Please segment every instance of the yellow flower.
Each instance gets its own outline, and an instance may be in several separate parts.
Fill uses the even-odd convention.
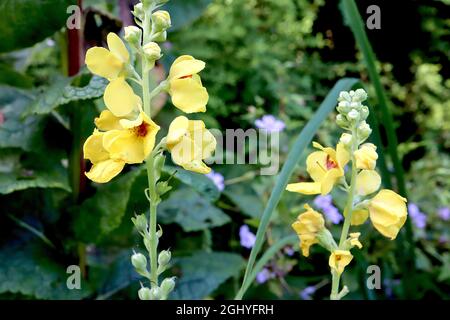
[[[196,120],[189,120],[183,116],[179,116],[173,120],[169,127],[166,143],[168,148],[171,153],[173,161],[187,170],[204,174],[209,173],[211,169],[201,160],[203,160],[211,156],[215,149],[216,145],[216,138],[205,127],[204,121]]]
[[[361,145],[361,146],[358,150],[354,152],[354,155],[356,159],[356,167],[359,169],[366,169],[371,170],[375,169],[378,156],[375,145],[370,143],[368,143]]]
[[[90,160],[93,164],[89,172],[86,172],[86,176],[93,181],[99,183],[104,183],[108,182],[117,175],[121,172],[125,165],[125,161],[121,159],[111,159],[109,154],[103,146],[103,139],[105,133],[99,131],[95,129],[92,135],[88,137],[84,145],[83,150],[84,154],[84,158]]]
[[[325,228],[325,224],[324,220],[321,214],[314,210],[306,203],[303,207],[307,210],[298,216],[296,221],[292,225],[292,227],[300,238],[300,246],[302,250],[302,254],[306,257],[310,256],[309,255],[309,250],[312,245],[319,242],[317,238],[317,233]]]
[[[359,209],[352,212],[351,222],[352,223],[350,224],[355,226],[363,224],[367,219],[369,215],[369,212],[365,209]]]
[[[185,113],[202,112],[206,112],[206,107],[209,97],[207,91],[202,85],[200,77],[198,73],[205,68],[205,63],[188,55],[183,55],[175,60],[170,69],[168,79],[169,87],[168,91],[172,98],[172,101],[174,105]]]
[[[111,111],[114,116],[119,117],[125,117],[137,112],[142,111],[142,102],[140,97],[136,95],[131,87],[125,80],[122,76],[111,81],[107,86],[105,90],[104,97],[104,101],[107,108]]]
[[[349,162],[349,155],[343,143],[338,143],[336,149],[330,148],[325,148],[313,141],[313,147],[322,150],[311,153],[308,157],[306,163],[307,167],[307,171],[313,180],[315,182],[304,182],[288,184],[286,190],[293,192],[296,192],[304,194],[320,194],[325,195],[329,193],[342,176],[344,176],[344,166]]]
[[[368,207],[370,218],[375,228],[382,234],[392,240],[395,239],[400,229],[406,221],[407,216],[406,199],[402,197],[393,191],[391,190],[383,189],[372,199],[371,199]]]
[[[107,37],[107,42],[109,49],[101,47],[95,47],[91,48],[87,51],[85,61],[88,68],[92,73],[111,80],[116,78],[124,72],[126,65],[129,61],[129,53],[121,39],[116,34],[111,32]]]
[[[359,242],[359,237],[361,234],[360,232],[356,232],[354,233],[350,233],[349,236],[350,236],[349,241],[352,247],[357,246],[360,250],[363,247],[360,241]]]
[[[336,250],[331,253],[331,254],[329,258],[329,265],[332,270],[336,271],[339,275],[343,272],[345,267],[350,263],[353,258],[352,254],[349,251],[345,250]]]
[[[95,128],[94,132],[86,141],[83,149],[85,158],[91,161],[93,165],[88,173],[86,171],[86,176],[93,181],[99,183],[105,183],[109,181],[121,172],[125,164],[142,163],[154,148],[156,135],[160,127],[153,122],[145,113],[141,112],[136,120],[129,120],[125,118],[117,118],[108,110],[104,110],[95,121],[98,128],[107,132],[101,132]]]
[[[373,193],[378,190],[381,184],[381,178],[379,174],[374,170],[362,170],[358,174],[356,178],[356,191],[358,195],[363,195],[361,196],[367,195]]]

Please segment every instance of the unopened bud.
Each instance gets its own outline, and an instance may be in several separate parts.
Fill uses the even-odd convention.
[[[365,90],[360,88],[361,89],[357,89],[354,94],[353,101],[362,102],[366,100],[367,98],[367,94]]]
[[[139,3],[134,6],[134,11],[132,12],[135,17],[141,20],[143,20],[145,13],[144,8],[142,3]]]
[[[154,61],[160,58],[161,56],[161,49],[157,43],[153,42],[149,42],[143,46],[143,50],[147,59],[151,61]]]
[[[362,106],[361,110],[360,111],[360,116],[361,120],[366,120],[369,114],[369,110],[367,106]]]
[[[354,109],[350,111],[347,115],[347,119],[350,121],[354,121],[358,119],[359,117],[359,112]]]
[[[131,260],[132,264],[136,269],[137,270],[146,270],[147,266],[147,260],[145,256],[143,254],[139,253],[136,253],[132,255]]]
[[[161,300],[163,296],[161,288],[157,287],[155,287],[151,289],[151,291],[150,295],[152,300]]]
[[[159,31],[163,31],[167,29],[171,26],[171,20],[169,12],[168,12],[164,10],[158,10],[152,14],[152,19],[154,30]]]
[[[346,91],[341,91],[339,95],[338,101],[339,100],[340,101],[346,101],[350,102],[351,100],[351,98],[348,92]]]
[[[159,32],[154,35],[153,36],[153,41],[158,42],[162,42],[166,41],[167,37],[167,33],[166,31],[162,31],[160,32]]]
[[[344,144],[346,146],[350,146],[352,142],[352,135],[348,133],[343,133],[340,138],[340,142]]]
[[[125,33],[124,37],[127,42],[136,47],[141,43],[142,30],[139,28],[135,26],[128,26],[124,28]]]
[[[147,220],[147,219],[144,214],[140,214],[142,215],[136,215],[136,216],[131,218],[132,221],[136,228],[140,233],[144,233],[146,232],[148,227]]]
[[[159,154],[155,157],[154,162],[154,172],[155,180],[157,181],[160,179],[161,173],[163,169],[165,161],[165,157],[163,154]]]
[[[336,124],[341,127],[344,128],[346,128],[347,127],[349,123],[348,122],[343,115],[339,114],[336,117]]]
[[[170,251],[166,250],[163,250],[159,253],[158,258],[158,264],[161,266],[165,266],[169,263],[171,258],[171,254]]]
[[[362,141],[363,141],[369,137],[372,132],[372,130],[369,125],[366,121],[364,121],[358,126],[357,131],[358,135],[361,140]]]
[[[162,291],[163,297],[167,297],[173,290],[175,286],[175,277],[170,277],[172,278],[167,278],[163,280],[160,286]]]
[[[151,291],[150,289],[146,287],[143,287],[138,290],[138,295],[140,300],[151,300],[152,294],[151,296]]]

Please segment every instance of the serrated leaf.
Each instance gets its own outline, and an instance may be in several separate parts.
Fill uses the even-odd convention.
[[[37,144],[35,138],[39,138],[43,135],[40,134],[42,119],[41,117],[31,116],[23,119],[21,115],[31,102],[32,98],[27,92],[10,87],[0,86],[0,110],[2,122],[0,125],[0,148],[20,148],[29,151]]]
[[[172,26],[168,31],[175,31],[191,23],[201,16],[201,15],[206,8],[213,0],[172,0],[162,7],[170,13],[172,22]]]
[[[158,216],[161,222],[167,224],[172,223],[176,223],[182,227],[185,232],[197,231],[220,226],[230,222],[230,218],[221,210],[212,205],[209,201],[205,199],[198,193],[194,190],[187,188],[181,188],[171,193],[168,199],[163,201],[158,208]]]
[[[223,193],[236,205],[237,205],[244,214],[252,218],[259,218],[263,212],[264,208],[261,198],[252,187],[250,184],[237,184],[228,186]]]
[[[228,279],[238,274],[244,267],[244,259],[239,255],[231,253],[219,252],[198,252],[189,257],[178,258],[175,263],[180,266],[182,273],[181,278],[177,281],[175,289],[171,295],[171,299],[202,299],[209,295]]]
[[[106,79],[97,76],[93,76],[88,84],[83,87],[76,87],[70,85],[71,78],[62,78],[57,80],[50,86],[44,89],[38,96],[32,105],[28,113],[29,114],[46,114],[51,112],[59,106],[75,101],[91,99],[97,98],[102,96],[108,82]]]
[[[2,14],[0,21],[0,33],[2,37],[0,44],[0,52],[7,52],[22,48],[28,47],[38,42],[43,40],[57,31],[64,26],[70,14],[66,13],[68,6],[76,4],[76,0],[23,0],[19,1],[11,0],[0,0],[0,11]]]
[[[205,176],[205,175],[185,170],[181,168],[177,167],[169,166],[165,166],[163,171],[170,175],[176,170],[177,172],[174,177],[179,180],[183,183],[190,186],[199,193],[211,201],[216,201],[220,196],[220,192],[214,184],[212,180]]]
[[[72,209],[76,217],[74,223],[75,234],[78,239],[87,243],[97,243],[121,224],[130,196],[131,189],[136,179],[141,172],[141,168],[122,175],[111,182],[99,186],[95,195],[84,201],[79,207]]]
[[[34,241],[23,244],[6,244],[0,248],[0,261],[5,262],[0,264],[0,293],[18,293],[38,299],[52,299],[56,300],[65,299],[81,299],[87,297],[91,293],[89,285],[81,279],[81,289],[76,289],[72,290],[68,289],[66,284],[67,278],[71,275],[66,273],[66,269],[69,265],[61,264],[53,260],[51,252],[38,241]]]

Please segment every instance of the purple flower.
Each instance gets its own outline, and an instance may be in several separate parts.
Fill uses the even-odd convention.
[[[450,218],[450,208],[448,207],[442,207],[438,209],[438,213],[439,217],[445,221],[448,221]]]
[[[255,234],[252,233],[247,225],[242,225],[240,228],[239,232],[240,240],[241,245],[246,248],[251,249],[254,245],[256,238]]]
[[[261,284],[264,283],[270,279],[274,278],[276,276],[266,268],[264,268],[256,275],[256,279],[257,283]]]
[[[293,256],[295,252],[295,250],[291,247],[289,246],[284,248],[284,253],[285,251],[286,255],[291,256]]]
[[[438,240],[440,244],[446,244],[448,241],[448,237],[446,235],[442,235],[438,238],[440,239]]]
[[[343,219],[343,217],[339,212],[337,208],[333,206],[332,202],[332,198],[331,195],[327,195],[323,196],[319,195],[314,199],[314,203],[316,207],[322,210],[326,218],[334,224],[339,224]]]
[[[283,121],[279,120],[272,115],[264,115],[262,118],[255,120],[255,126],[260,129],[263,129],[270,133],[275,132],[279,132],[285,129],[285,124]]]
[[[424,229],[426,225],[426,222],[427,218],[425,214],[421,212],[419,208],[416,204],[412,203],[411,203],[409,204],[408,205],[408,211],[413,223],[416,227],[420,229]]]
[[[212,169],[206,176],[213,181],[219,191],[223,191],[225,187],[224,180],[224,178],[222,174],[215,172]]]
[[[300,297],[304,300],[312,300],[312,296],[316,291],[316,287],[314,286],[308,286],[300,292]]]

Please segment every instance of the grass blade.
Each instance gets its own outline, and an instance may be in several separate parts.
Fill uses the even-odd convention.
[[[243,282],[236,298],[241,300],[245,292],[244,286],[249,280],[252,273],[256,258],[264,242],[264,237],[274,209],[275,209],[300,157],[304,150],[311,142],[316,132],[329,113],[334,110],[340,91],[349,90],[360,80],[353,78],[345,78],[338,81],[326,97],[310,121],[305,126],[292,146],[285,163],[279,175],[266,207],[261,218],[261,221],[257,231],[255,244],[252,249],[246,269]]]

